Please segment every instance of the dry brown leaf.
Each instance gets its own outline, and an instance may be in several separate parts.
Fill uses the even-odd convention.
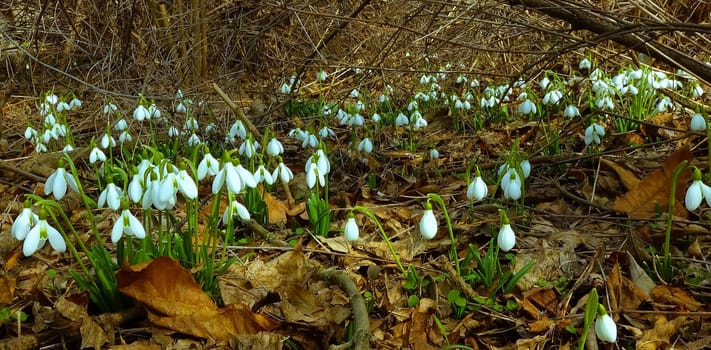
[[[288,206],[286,202],[278,199],[274,196],[265,191],[263,199],[267,207],[268,211],[269,223],[272,224],[281,224],[286,223],[287,219]]]
[[[265,316],[251,312],[246,306],[235,304],[229,305],[219,309],[195,281],[190,273],[172,259],[165,257],[161,257],[151,261],[144,269],[136,271],[126,267],[117,273],[119,290],[143,304],[148,311],[149,319],[156,325],[201,338],[209,338],[217,340],[227,340],[236,335],[243,334],[255,334],[261,331],[274,329],[278,326],[277,322]]]
[[[613,310],[619,309],[632,310],[637,310],[642,303],[649,300],[649,297],[629,279],[621,274],[620,264],[616,263],[611,271],[607,281],[607,285],[611,301],[610,302]]]
[[[628,191],[634,188],[639,184],[640,180],[636,175],[625,167],[621,166],[614,162],[607,159],[601,158],[601,163],[614,171],[619,177],[623,185]]]
[[[16,279],[11,277],[5,276],[0,276],[0,305],[7,305],[12,304],[16,285]]]
[[[688,311],[698,311],[705,305],[698,302],[684,289],[662,285],[659,285],[652,289],[651,295],[654,301],[661,303],[671,303],[679,306],[681,310]]]
[[[626,213],[630,218],[637,219],[649,219],[655,217],[658,206],[666,211],[670,194],[671,177],[676,166],[685,160],[690,161],[692,157],[690,150],[686,147],[675,152],[664,162],[663,167],[643,178],[634,188],[624,195],[616,199],[614,206],[614,210],[621,213]],[[688,213],[683,204],[684,192],[685,194],[684,185],[691,179],[691,175],[689,171],[684,170],[679,177],[677,186],[674,213],[675,216],[686,218]]]
[[[61,315],[74,322],[78,323],[82,341],[80,348],[83,349],[90,347],[97,349],[101,349],[104,343],[114,344],[114,325],[107,322],[100,324],[89,316],[85,308],[70,301],[64,297],[60,297],[55,304],[56,309]]]
[[[644,331],[642,338],[637,341],[636,346],[636,350],[647,350],[666,349],[670,344],[670,339],[686,322],[686,316],[680,316],[671,321],[667,321],[666,317],[662,315],[655,322],[654,328]]]
[[[426,298],[422,298],[417,306],[412,312],[412,316],[410,320],[409,329],[409,334],[407,340],[410,349],[421,350],[439,349],[443,344],[437,344],[433,345],[431,341],[437,341],[442,342],[443,338],[434,324],[432,316],[437,307],[436,301]]]

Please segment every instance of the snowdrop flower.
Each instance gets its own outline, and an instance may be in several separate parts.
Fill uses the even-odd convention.
[[[222,220],[223,224],[227,224],[228,220],[236,215],[241,219],[245,221],[250,220],[250,214],[247,208],[236,200],[233,200],[223,213]]]
[[[564,116],[570,118],[576,117],[581,115],[579,109],[574,105],[568,105],[565,109],[563,113]]]
[[[524,176],[524,178],[528,178],[529,174],[530,175],[531,168],[530,161],[527,159],[525,159],[520,162],[520,167],[522,172]]]
[[[123,143],[130,142],[132,141],[132,137],[130,133],[126,130],[125,130],[121,132],[119,136],[119,142]]]
[[[272,174],[273,179],[276,181],[277,177],[284,183],[288,183],[292,180],[294,176],[292,172],[283,162],[280,156],[279,158],[279,163],[277,167],[275,169]]]
[[[246,139],[247,135],[246,129],[243,123],[239,120],[237,120],[231,127],[229,133],[228,132],[229,139],[230,139],[232,143],[236,135],[237,136],[242,140]]]
[[[106,103],[103,108],[103,112],[104,114],[108,114],[117,110],[117,106],[115,104],[108,102],[110,103]]]
[[[78,98],[74,97],[69,103],[69,106],[71,110],[73,110],[81,108],[82,104],[82,103]]]
[[[693,182],[689,187],[686,192],[685,199],[685,205],[687,210],[692,211],[696,210],[700,205],[703,199],[705,199],[708,206],[711,206],[711,187],[703,183],[701,179],[702,179],[701,172],[698,168],[694,168],[693,177]]]
[[[357,89],[353,89],[350,93],[349,97],[354,98],[358,98],[359,96],[359,91]]]
[[[413,100],[408,103],[407,110],[410,111],[417,110],[418,108],[418,104],[416,100]]]
[[[614,110],[614,104],[610,96],[603,96],[599,98],[598,98],[595,103],[597,108],[600,109]]]
[[[588,72],[591,68],[591,63],[589,59],[587,58],[585,58],[579,62],[579,70],[588,70]]]
[[[169,127],[169,128],[167,133],[170,138],[175,138],[179,136],[180,136],[180,132],[177,127],[173,126]]]
[[[222,167],[213,180],[212,189],[212,194],[217,194],[222,188],[226,183],[229,191],[237,195],[242,190],[243,186],[241,179],[237,172],[233,163],[229,160],[224,163]]]
[[[270,172],[265,168],[264,164],[260,164],[259,166],[254,173],[253,176],[256,183],[260,183],[265,182],[271,186],[274,182],[274,178]]]
[[[597,338],[606,342],[612,343],[616,343],[617,331],[616,324],[612,318],[607,314],[603,305],[598,304],[598,316],[595,323],[595,331]]]
[[[198,135],[194,133],[192,133],[190,137],[189,137],[187,141],[187,145],[192,147],[195,146],[202,144],[202,142]]]
[[[116,211],[120,208],[121,204],[121,198],[123,195],[122,190],[112,182],[109,182],[100,195],[97,202],[98,208],[103,208],[105,204],[112,210]]]
[[[673,104],[671,100],[668,96],[663,96],[665,97],[661,98],[657,105],[656,110],[661,113],[671,109],[673,110],[674,108]]]
[[[504,198],[507,199],[518,200],[521,196],[522,192],[521,188],[522,186],[522,182],[517,172],[513,169],[509,169],[502,180],[502,184],[504,193]]]
[[[284,152],[284,148],[280,141],[276,138],[271,138],[267,145],[267,149],[266,150],[268,155],[271,156],[277,156],[283,153]]]
[[[430,149],[429,154],[430,159],[439,159],[440,153],[439,155],[439,151],[435,148],[431,148],[433,149]]]
[[[540,84],[539,84],[542,90],[547,90],[551,83],[547,76],[544,76],[542,80],[540,82]]]
[[[543,102],[544,104],[549,105],[555,105],[559,103],[559,102],[562,98],[562,93],[558,90],[552,90],[544,95]]]
[[[183,114],[187,113],[187,108],[183,102],[180,102],[176,107],[175,112],[179,114]]]
[[[57,104],[57,111],[60,112],[66,111],[71,109],[70,105],[66,102],[64,101],[62,101]]]
[[[38,223],[39,217],[32,210],[30,201],[26,200],[24,203],[24,207],[13,223],[11,230],[13,237],[18,240],[24,240],[31,229]]]
[[[251,137],[248,138],[248,139],[243,142],[242,143],[239,148],[239,154],[244,156],[248,158],[252,158],[256,153],[256,152],[260,145],[257,141],[250,141]]]
[[[409,124],[409,120],[407,116],[405,116],[401,111],[396,118],[395,123],[396,126],[404,126]]]
[[[54,173],[49,176],[45,185],[45,195],[53,194],[56,200],[61,200],[67,192],[67,185],[76,192],[79,192],[77,183],[72,175],[65,170],[63,160],[60,159],[58,167]]]
[[[425,209],[422,217],[419,223],[419,229],[422,236],[426,239],[432,239],[436,236],[438,224],[435,216],[432,209],[431,203],[428,200],[425,204]]]
[[[138,121],[143,121],[148,118],[149,114],[148,110],[142,105],[139,104],[135,109],[133,112],[133,118]]]
[[[91,151],[89,157],[90,164],[93,164],[99,161],[103,162],[106,161],[106,156],[103,151],[99,148],[98,147],[94,147]]]
[[[322,149],[318,149],[315,154],[309,157],[306,161],[306,169],[307,173],[311,163],[315,163],[322,175],[327,175],[330,171],[330,163],[328,158],[325,153]]]
[[[177,187],[178,191],[184,195],[188,199],[195,199],[198,195],[198,191],[197,186],[195,182],[190,175],[185,169],[182,169],[170,179],[174,182],[173,183],[174,188]]]
[[[285,95],[290,93],[291,89],[291,85],[287,84],[288,83],[283,83],[280,88],[280,92]]]
[[[25,131],[24,133],[24,137],[28,140],[29,140],[33,141],[37,139],[38,135],[38,131],[30,126],[28,126]]]
[[[113,226],[111,235],[111,239],[113,243],[117,243],[121,239],[124,234],[135,237],[141,239],[145,238],[145,229],[141,223],[130,211],[127,207],[122,210],[120,215],[117,219]]]
[[[703,88],[698,84],[697,84],[692,88],[691,93],[691,95],[696,98],[697,98],[703,95]]]
[[[362,111],[365,107],[364,103],[360,100],[359,99],[356,103],[355,107],[358,112]]]
[[[537,112],[537,108],[535,104],[529,99],[527,99],[521,103],[518,107],[518,112],[522,114],[534,114]]]
[[[419,116],[418,117],[414,119],[413,126],[413,130],[419,130],[427,126],[429,124],[428,123],[423,117]]]
[[[308,160],[305,168],[306,174],[306,181],[309,188],[314,188],[317,179],[320,186],[323,187],[325,186],[325,177],[323,172],[319,168],[315,160],[311,160],[309,157],[310,160]]]
[[[45,102],[51,105],[55,105],[58,103],[59,99],[57,95],[53,94],[48,94],[45,98]]]
[[[353,212],[349,212],[347,220],[343,230],[344,234],[344,238],[348,241],[356,241],[359,237],[359,228],[355,220]]]
[[[155,104],[152,103],[147,109],[148,113],[146,117],[146,119],[156,119],[160,120],[161,116],[161,112],[160,111]]]
[[[586,128],[585,133],[584,140],[586,145],[589,145],[593,143],[600,145],[601,141],[601,137],[605,137],[605,132],[602,126],[594,122]]]
[[[351,115],[351,116],[348,121],[348,125],[352,127],[355,126],[363,126],[364,122],[364,118],[360,114],[356,113],[358,114]]]
[[[511,250],[515,245],[516,241],[516,237],[515,233],[511,227],[509,220],[505,212],[501,209],[499,210],[501,217],[502,225],[498,234],[497,239],[497,244],[500,250],[507,252]]]
[[[330,128],[326,126],[319,130],[319,135],[321,138],[322,139],[334,138],[336,137],[336,133]]]
[[[128,125],[125,119],[121,118],[123,119],[118,120],[114,126],[114,130],[119,131],[123,131],[127,129],[128,127]]]
[[[373,145],[371,140],[367,137],[360,141],[360,142],[357,147],[357,150],[360,152],[371,153],[373,149]]]
[[[23,254],[26,256],[30,256],[40,248],[42,247],[47,240],[49,240],[50,244],[55,251],[61,253],[66,251],[66,244],[62,236],[57,229],[53,228],[47,221],[46,218],[47,214],[45,209],[41,209],[40,212],[39,219],[34,227],[32,227],[25,238],[23,246]]]
[[[206,152],[203,158],[198,165],[197,172],[197,176],[199,182],[208,175],[214,176],[220,171],[219,166],[219,161],[212,156],[207,147]]]
[[[322,70],[319,70],[316,74],[316,80],[322,82],[326,80],[328,75],[326,71]]]
[[[102,147],[102,148],[106,149],[110,147],[112,148],[116,146],[116,142],[114,138],[108,133],[104,133],[101,138],[100,143]]]
[[[479,201],[483,199],[487,196],[488,192],[488,188],[486,184],[480,175],[477,175],[474,179],[468,186],[466,195],[469,200]]]
[[[68,144],[63,147],[62,152],[67,153],[74,151],[74,146],[70,144]]]
[[[48,150],[46,144],[39,142],[35,145],[35,151],[36,153],[40,153],[47,152]]]
[[[188,118],[185,122],[184,129],[193,131],[197,131],[199,129],[199,125],[196,119],[194,118]]]
[[[698,113],[697,113],[691,118],[690,129],[692,131],[698,132],[705,131],[706,129],[706,121],[702,114]]]

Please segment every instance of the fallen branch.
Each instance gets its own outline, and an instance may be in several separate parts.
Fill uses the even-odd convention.
[[[324,280],[337,285],[347,294],[350,300],[353,311],[354,323],[354,334],[352,340],[353,345],[352,349],[357,350],[361,350],[370,349],[370,326],[368,314],[365,301],[351,278],[345,273],[341,271],[333,269],[328,269],[317,272],[317,276]]]

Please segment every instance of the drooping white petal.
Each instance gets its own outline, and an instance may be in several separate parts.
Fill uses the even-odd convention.
[[[701,180],[695,180],[689,187],[686,192],[685,199],[685,205],[688,211],[692,211],[696,210],[700,205],[702,201],[703,197],[702,184]]]
[[[354,241],[358,239],[359,237],[359,228],[356,222],[354,217],[349,217],[344,227],[344,238],[348,241]]]
[[[509,224],[504,224],[501,228],[498,234],[497,238],[497,242],[498,246],[502,251],[507,252],[511,250],[515,245],[516,241],[516,237],[514,232]]]
[[[617,332],[616,324],[609,314],[605,314],[597,319],[595,323],[595,331],[598,339],[602,340],[606,342],[612,343],[616,342]]]
[[[438,224],[433,212],[431,209],[426,209],[424,212],[422,217],[419,223],[419,227],[421,235],[426,239],[430,239],[434,238],[437,232],[437,228]]]

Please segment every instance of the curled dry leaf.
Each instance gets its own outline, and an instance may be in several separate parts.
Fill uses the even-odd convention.
[[[676,166],[685,160],[690,161],[692,157],[690,150],[686,147],[675,152],[664,162],[663,167],[645,177],[632,189],[624,195],[615,199],[614,209],[615,211],[628,214],[630,218],[637,219],[650,219],[656,215],[658,206],[663,211],[667,211],[671,188],[670,189],[672,175]],[[679,177],[675,195],[676,200],[673,215],[686,218],[688,213],[684,207],[683,201],[685,190],[685,185],[691,178],[691,172],[684,170]]]
[[[156,325],[198,337],[225,341],[237,335],[247,335],[274,329],[279,325],[276,321],[263,315],[251,312],[249,308],[243,305],[235,304],[228,305],[223,308],[218,308],[209,297],[194,280],[190,272],[181,267],[178,262],[166,257],[159,257],[140,270],[125,268],[117,273],[118,287],[120,291],[143,304],[147,308],[149,319]]]

